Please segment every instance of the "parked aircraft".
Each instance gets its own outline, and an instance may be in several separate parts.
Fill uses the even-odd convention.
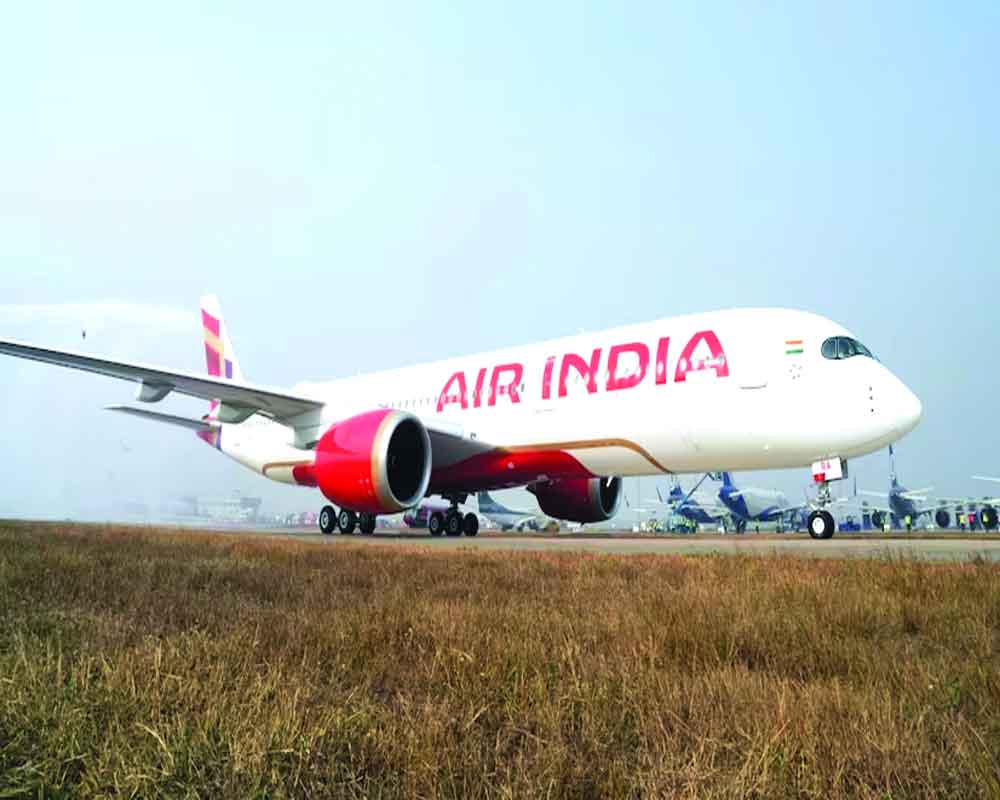
[[[480,514],[498,526],[505,531],[517,528],[521,530],[528,529],[537,531],[540,527],[538,523],[537,514],[531,512],[515,511],[507,508],[493,499],[487,491],[478,492],[477,498]]]
[[[781,491],[748,487],[741,490],[736,486],[730,472],[722,472],[720,477],[722,484],[718,492],[719,501],[732,515],[737,532],[743,533],[749,524],[775,523],[780,532],[787,523],[797,527],[797,518],[807,506],[803,504],[791,504],[785,494]]]
[[[216,298],[209,296],[201,306],[208,376],[0,339],[0,353],[137,382],[139,402],[156,403],[175,393],[211,401],[208,413],[200,420],[129,406],[111,406],[112,410],[193,430],[210,445],[271,480],[317,488],[338,507],[337,526],[343,533],[373,530],[377,514],[397,513],[435,494],[450,502],[448,513],[432,512],[429,529],[476,535],[479,518],[457,511],[469,494],[517,486],[529,487],[547,516],[581,523],[607,520],[618,511],[623,476],[811,466],[820,491],[808,525],[813,538],[828,538],[834,531],[829,484],[842,476],[847,459],[874,451],[902,437],[917,425],[923,410],[916,396],[844,328],[818,315],[779,309],[730,310],[684,316],[414,367],[318,383],[303,383],[290,390],[268,388],[245,381]],[[320,514],[324,532],[332,532],[333,507]]]
[[[976,502],[960,498],[940,498],[935,502],[930,502],[927,498],[933,487],[909,490],[898,481],[895,465],[894,447],[890,444],[890,484],[888,493],[866,490],[861,490],[860,494],[881,498],[886,501],[886,505],[870,504],[874,510],[871,515],[872,525],[881,529],[888,517],[893,527],[920,526],[922,518],[933,519],[938,528],[949,528],[956,513],[966,511],[974,513]],[[986,498],[982,501],[978,514],[980,523],[987,530],[997,529],[997,513],[994,507],[999,498]]]
[[[659,504],[667,508],[671,513],[698,525],[722,526],[724,531],[730,516],[728,510],[721,506],[713,496],[698,492],[698,488],[707,476],[706,474],[690,492],[685,492],[679,481],[675,480],[665,501],[658,487],[656,491]]]
[[[426,499],[417,506],[406,511],[403,515],[403,522],[408,528],[425,529],[429,528],[430,518],[436,512],[444,514],[450,509],[450,504],[442,500]],[[438,530],[436,535],[440,534],[440,530]]]

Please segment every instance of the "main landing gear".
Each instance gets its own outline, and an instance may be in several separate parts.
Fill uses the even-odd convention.
[[[814,539],[819,540],[829,539],[833,537],[835,529],[835,522],[833,516],[825,509],[832,501],[829,484],[826,480],[818,484],[817,508],[808,515],[807,526],[810,536]]]
[[[374,532],[376,525],[376,515],[368,512],[357,513],[347,509],[341,509],[338,515],[332,506],[325,506],[321,511],[319,517],[319,525],[321,532],[325,535],[330,535],[336,530],[345,535],[354,534],[355,528],[359,528],[362,534],[369,535]]]
[[[444,532],[450,537],[457,537],[463,534],[470,537],[476,536],[479,531],[479,523],[477,515],[471,512],[464,515],[458,510],[458,505],[466,499],[465,495],[460,496],[456,495],[444,498],[451,502],[451,508],[445,513],[437,511],[432,513],[428,522],[429,533],[433,536],[438,537]]]

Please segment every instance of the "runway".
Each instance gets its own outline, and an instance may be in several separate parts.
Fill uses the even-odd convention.
[[[545,536],[482,534],[477,537],[436,538],[420,532],[377,531],[374,535],[326,536],[319,533],[281,529],[258,530],[241,529],[226,533],[284,539],[324,546],[417,547],[433,551],[518,551],[623,554],[703,555],[710,554],[753,556],[783,555],[810,558],[862,558],[909,559],[939,561],[967,561],[978,558],[994,562],[1000,561],[1000,536],[963,537],[959,535],[930,538],[925,534],[889,536],[846,535],[823,541],[816,541],[803,534],[706,535],[661,537],[620,534],[574,536],[570,535]]]

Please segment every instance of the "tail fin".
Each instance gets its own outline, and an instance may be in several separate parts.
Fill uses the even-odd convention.
[[[243,381],[243,375],[223,317],[220,304],[216,296],[211,294],[201,297],[201,311],[207,372],[209,376],[223,378],[228,380]],[[212,400],[210,406],[209,417],[214,418],[219,406],[219,400]]]
[[[721,478],[723,487],[733,488],[734,486],[732,479],[731,473],[727,472],[721,472]]]
[[[495,503],[487,491],[480,491],[477,496],[478,505],[481,511],[485,507],[491,507],[495,505]]]
[[[225,324],[219,302],[215,295],[207,295],[201,298],[201,307],[207,370],[210,376],[239,381],[243,381],[243,375]]]

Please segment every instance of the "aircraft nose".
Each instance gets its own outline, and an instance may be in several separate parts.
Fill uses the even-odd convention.
[[[901,436],[913,430],[921,419],[923,410],[921,401],[911,390],[900,381],[897,381],[896,390],[893,394],[893,415],[896,421],[895,430]]]

